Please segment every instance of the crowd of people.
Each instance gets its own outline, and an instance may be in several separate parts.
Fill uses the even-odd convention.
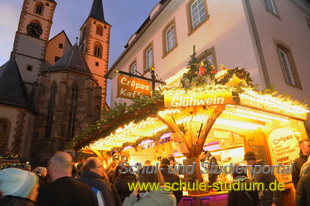
[[[143,173],[133,174],[129,169],[129,165],[121,166],[120,162],[112,161],[105,170],[101,160],[97,157],[90,157],[76,167],[72,162],[72,156],[66,152],[58,151],[49,160],[47,168],[43,167],[37,167],[31,171],[31,165],[25,165],[24,169],[12,168],[7,168],[0,170],[0,205],[7,206],[74,206],[154,206],[176,206],[182,200],[182,191],[178,190],[174,191],[167,190],[164,185],[165,182],[176,183],[181,182],[178,174],[169,172],[173,163],[173,158],[162,158],[159,169],[151,164],[149,160],[145,162],[143,167],[148,167],[148,171],[157,171],[152,173]],[[293,182],[296,189],[296,206],[310,206],[310,159],[308,158],[310,154],[310,140],[304,140],[300,142],[300,157],[294,160],[294,167],[292,175]],[[277,190],[271,191],[261,191],[257,190],[249,191],[237,191],[231,190],[228,194],[228,206],[281,206],[281,191]],[[278,181],[273,173],[259,173],[249,177],[246,171],[232,173],[235,182],[241,182],[247,184],[254,182],[259,182],[264,184],[267,189],[271,183]],[[128,183],[155,183],[161,186],[156,190],[149,189],[145,190],[138,188],[132,191],[128,188]],[[253,152],[245,152],[244,161],[249,165],[264,165],[264,161],[259,161]],[[201,155],[201,161],[217,162],[208,150]],[[216,177],[211,176],[211,182],[216,181]]]
[[[165,181],[179,181],[177,175],[168,173],[163,176],[159,170],[155,173],[150,174],[140,173],[137,176],[120,166],[120,162],[112,161],[109,166],[105,169],[101,161],[96,157],[90,157],[84,162],[76,167],[72,161],[72,156],[66,152],[58,151],[49,160],[47,168],[43,167],[38,167],[31,171],[31,167],[28,163],[23,169],[15,168],[7,168],[0,170],[0,205],[7,206],[73,206],[126,206],[149,205],[176,206],[178,201],[180,201],[182,194],[176,194],[176,198],[172,191],[167,191],[162,188]],[[127,183],[134,183],[138,181],[143,182],[159,183],[161,185],[158,191],[139,191],[141,190],[130,191]],[[162,162],[161,166],[168,168],[170,161],[165,157]],[[149,161],[145,167],[152,167],[152,169],[159,169],[151,165]]]

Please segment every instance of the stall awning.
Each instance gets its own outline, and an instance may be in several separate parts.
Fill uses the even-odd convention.
[[[217,104],[190,106],[174,106],[164,107],[163,103],[159,102],[149,107],[137,112],[124,115],[109,124],[114,130],[109,131],[105,128],[99,138],[93,135],[94,140],[81,146],[86,148],[100,150],[110,150],[116,147],[125,147],[140,142],[145,139],[149,139],[154,140],[159,139],[161,135],[168,132],[168,128],[158,116],[170,116],[177,125],[185,132],[198,132],[208,120],[216,108]],[[285,102],[269,95],[263,95],[253,91],[246,91],[233,97],[233,101],[229,101],[224,110],[214,123],[213,128],[228,129],[241,133],[246,130],[256,130],[275,122],[287,122],[293,119],[306,120],[309,111],[303,107],[294,105],[290,102]],[[155,108],[157,112],[154,115],[149,112]],[[226,103],[219,100],[221,104]],[[123,122],[131,121],[125,124]],[[228,97],[225,92],[225,97]],[[215,97],[220,99],[220,96]]]

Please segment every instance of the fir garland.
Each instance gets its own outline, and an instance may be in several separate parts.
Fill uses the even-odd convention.
[[[235,77],[239,78],[241,80],[238,86],[241,87],[253,88],[252,78],[251,77],[249,72],[248,72],[244,70],[246,69],[237,67],[234,69],[228,69],[227,74],[223,76],[216,80],[216,83],[224,85],[229,83]]]
[[[116,129],[120,126],[128,124],[132,121],[132,119],[124,120],[120,118],[118,122],[103,130],[102,129],[104,126],[109,124],[125,114],[136,113],[141,110],[147,107],[150,107],[149,111],[143,115],[136,116],[135,119],[136,124],[144,119],[148,116],[154,116],[157,112],[155,106],[158,103],[163,102],[163,95],[161,90],[153,92],[152,96],[141,99],[135,99],[133,104],[129,105],[128,107],[126,103],[118,103],[114,102],[114,107],[109,112],[105,111],[102,115],[102,119],[98,121],[93,125],[87,125],[80,134],[75,136],[72,140],[70,146],[77,150],[81,149],[81,145],[85,143],[91,139],[91,141],[95,141],[99,139],[102,134],[108,135],[112,133]]]

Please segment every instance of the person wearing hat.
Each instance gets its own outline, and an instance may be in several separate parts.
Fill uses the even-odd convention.
[[[47,169],[44,167],[36,167],[33,171],[34,173],[38,175],[39,179],[39,185],[40,187],[46,184]]]
[[[23,168],[23,169],[27,171],[31,171],[31,165],[28,163],[26,163]]]
[[[34,173],[20,169],[16,168],[9,168],[0,170],[0,191],[2,194],[2,198],[0,198],[0,205],[3,206],[19,205],[20,206],[36,206],[35,202],[38,194],[38,177]]]
[[[178,175],[174,173],[174,169],[173,171],[171,164],[170,166],[171,160],[172,159],[164,158],[161,161],[160,165],[160,169],[165,182],[174,183],[179,183],[180,181],[180,179]],[[176,190],[172,192],[176,198],[177,202],[177,205],[181,200],[183,195],[181,190]]]
[[[281,191],[277,190],[274,191],[268,190],[270,184],[276,181],[277,183],[277,180],[273,173],[273,172],[266,173],[260,172],[256,174],[254,174],[253,178],[254,182],[263,183],[266,190],[264,191],[259,191],[259,205],[262,206],[279,206],[281,202]],[[244,158],[248,165],[262,167],[265,165],[265,161],[258,161],[255,154],[251,151],[249,151],[245,153]]]

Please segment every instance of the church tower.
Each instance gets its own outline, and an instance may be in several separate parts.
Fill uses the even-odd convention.
[[[107,81],[104,77],[107,72],[108,68],[109,51],[110,39],[110,30],[111,26],[105,21],[102,0],[93,0],[92,8],[88,17],[82,26],[80,30],[80,47],[85,60],[92,74],[102,88],[102,109],[105,105],[106,99]]]
[[[37,80],[38,74],[42,72],[45,63],[44,59],[47,45],[50,33],[54,11],[57,3],[53,0],[24,0],[18,27],[16,34],[12,53],[12,57],[15,58],[23,80],[29,91],[31,91],[33,85]]]

